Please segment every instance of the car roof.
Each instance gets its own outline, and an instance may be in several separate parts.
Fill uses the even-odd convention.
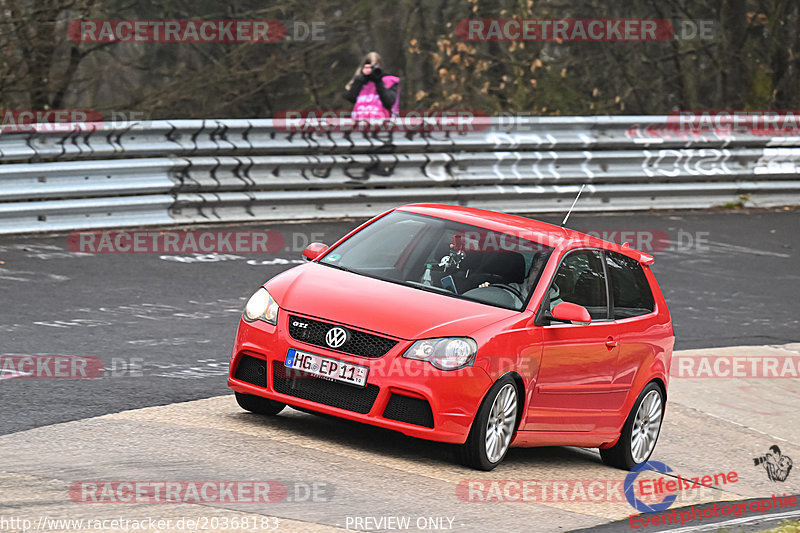
[[[645,265],[653,264],[654,258],[650,255],[625,245],[621,245],[592,236],[575,230],[519,216],[481,209],[453,205],[429,204],[411,204],[398,207],[397,210],[436,217],[513,235],[559,249],[569,249],[581,247],[593,247],[617,252],[634,259]]]

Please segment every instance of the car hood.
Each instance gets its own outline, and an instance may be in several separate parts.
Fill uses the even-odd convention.
[[[519,314],[518,312],[438,294],[341,270],[312,262],[283,272],[264,285],[282,309],[340,323],[407,340],[438,336],[466,336],[490,324]]]

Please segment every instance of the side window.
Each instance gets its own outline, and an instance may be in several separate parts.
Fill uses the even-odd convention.
[[[611,281],[613,312],[614,319],[621,319],[644,315],[654,311],[654,300],[649,283],[639,262],[631,258],[615,252],[606,252],[606,262]]]
[[[549,291],[550,309],[562,301],[577,304],[587,308],[592,319],[607,319],[608,315],[605,278],[600,252],[589,250],[582,250],[568,254],[561,263]]]

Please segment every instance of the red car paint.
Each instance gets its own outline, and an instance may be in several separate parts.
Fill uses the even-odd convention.
[[[522,386],[522,408],[512,446],[568,445],[607,448],[615,444],[638,395],[649,382],[658,381],[666,396],[674,337],[667,305],[650,268],[654,258],[644,253],[572,230],[516,216],[458,206],[419,204],[400,207],[400,211],[458,222],[543,243],[554,248],[529,301],[521,311],[454,298],[321,265],[319,261],[358,231],[392,212],[375,217],[338,241],[314,260],[284,272],[263,284],[280,307],[277,325],[241,319],[233,350],[228,386],[235,391],[267,398],[295,406],[399,431],[410,436],[451,443],[464,443],[481,402],[491,386],[503,375],[513,372]],[[640,263],[649,284],[656,310],[641,316],[579,324],[535,325],[537,314],[562,259],[569,251],[586,248],[619,253]],[[367,382],[381,388],[369,412],[363,414],[276,392],[273,387],[272,362],[284,362],[288,349],[292,348],[371,368]],[[381,336],[399,341],[385,356],[376,359],[351,355],[293,339],[288,332],[290,314]],[[403,358],[403,353],[417,340],[437,337],[472,337],[479,347],[473,366],[451,371],[437,370],[424,361]],[[433,428],[387,419],[383,414],[392,392],[429,401],[433,415]],[[266,388],[233,377],[244,354],[266,360]]]

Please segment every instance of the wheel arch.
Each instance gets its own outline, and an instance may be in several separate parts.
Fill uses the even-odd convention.
[[[526,399],[524,381],[520,375],[517,372],[512,370],[507,372],[500,376],[496,382],[506,376],[511,376],[517,387],[517,402],[518,406],[517,411],[517,419],[515,425],[515,433],[519,430],[522,422],[522,418],[526,407],[525,402],[525,397]]]
[[[660,388],[663,398],[664,408],[666,407],[667,397],[667,391],[666,384],[661,377],[657,376],[646,382],[645,387],[651,383],[655,383]]]
[[[511,378],[517,387],[517,402],[518,406],[517,413],[517,418],[514,431],[518,431],[522,422],[522,415],[526,408],[525,401],[525,390],[524,381],[520,375],[514,370],[509,370],[499,375],[490,385],[486,390],[478,406],[479,410],[494,385],[507,376]],[[474,416],[469,428],[471,430],[475,422]]]

